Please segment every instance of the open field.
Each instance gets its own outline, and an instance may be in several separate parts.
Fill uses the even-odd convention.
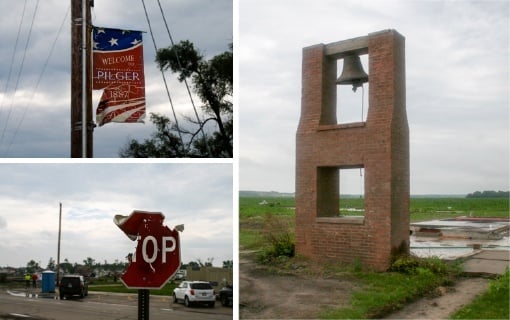
[[[509,199],[501,198],[488,198],[484,199],[462,198],[457,197],[449,198],[444,197],[434,198],[412,198],[410,202],[410,214],[411,222],[423,221],[436,219],[449,218],[460,216],[487,217],[509,217]],[[288,218],[288,222],[292,227],[294,222],[295,206],[295,199],[291,197],[240,197],[239,201],[240,227],[240,246],[247,249],[254,248],[260,240],[261,235],[260,230],[268,216],[278,216],[281,218]],[[340,205],[340,213],[343,215],[363,215],[362,209],[364,208],[363,199],[355,198],[346,198],[341,200]]]
[[[501,198],[461,198],[457,197],[451,198],[425,198],[419,197],[415,198],[411,197],[410,205],[411,221],[418,221],[422,219],[437,218],[446,218],[455,215],[469,215],[485,217],[489,216],[494,217],[508,217],[509,211],[509,199]],[[271,198],[257,197],[240,197],[240,218],[247,217],[267,212],[277,215],[294,215],[295,201],[293,197],[275,197]],[[340,208],[341,214],[360,214],[349,209],[364,209],[364,199],[356,198],[346,198],[340,200]],[[268,204],[261,204],[265,201]]]

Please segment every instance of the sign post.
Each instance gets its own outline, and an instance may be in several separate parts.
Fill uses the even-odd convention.
[[[138,319],[141,320],[149,320],[149,308],[150,290],[146,289],[138,289]]]
[[[161,289],[173,276],[179,269],[181,264],[179,231],[183,230],[183,226],[177,226],[171,229],[163,225],[164,215],[159,212],[151,212],[135,210],[128,216],[116,215],[113,222],[133,241],[137,240],[136,253],[128,255],[129,263],[125,273],[121,276],[121,280],[127,288],[138,289],[138,320],[149,320],[149,289]]]

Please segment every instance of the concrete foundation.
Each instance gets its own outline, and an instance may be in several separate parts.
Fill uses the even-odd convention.
[[[458,217],[457,218],[436,220],[415,223],[411,223],[411,229],[414,235],[418,236],[424,236],[448,238],[479,239],[482,240],[498,240],[509,235],[509,230],[510,224],[509,219],[491,218],[484,218]]]

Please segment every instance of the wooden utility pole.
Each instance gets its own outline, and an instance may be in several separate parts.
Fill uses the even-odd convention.
[[[93,2],[90,0],[71,0],[71,13],[72,17],[71,28],[71,158],[88,157],[93,157],[93,132],[95,125],[92,119],[91,55],[91,47],[90,49],[91,37],[91,13],[90,8]],[[83,17],[85,17],[85,22],[86,30],[82,30],[84,21]],[[84,129],[82,125],[84,121],[86,125]],[[85,55],[82,51],[85,50]]]

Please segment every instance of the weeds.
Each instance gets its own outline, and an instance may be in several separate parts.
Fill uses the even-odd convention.
[[[447,284],[451,282],[451,278],[457,274],[459,269],[456,265],[450,265],[437,258],[427,259],[423,259],[412,256],[404,256],[395,260],[389,271],[385,273],[367,272],[358,272],[354,274],[362,281],[363,285],[361,289],[354,292],[351,298],[351,306],[347,308],[331,309],[322,314],[322,318],[329,319],[375,318],[379,318],[393,311],[400,309],[404,304],[428,293],[438,286]]]
[[[426,259],[417,257],[412,255],[404,255],[397,258],[392,264],[389,271],[392,271],[407,274],[424,274],[451,275],[457,275],[460,271],[460,264],[449,264],[442,260],[436,257],[426,258]]]
[[[266,214],[262,231],[263,238],[266,245],[262,249],[257,257],[258,263],[268,264],[275,263],[282,259],[281,257],[293,257],[295,252],[293,229],[290,222],[287,218],[270,214]]]

